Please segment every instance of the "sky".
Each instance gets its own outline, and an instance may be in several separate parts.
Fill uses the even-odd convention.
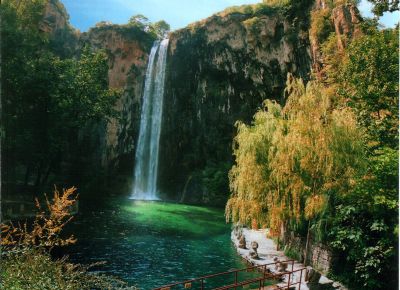
[[[228,7],[237,5],[250,4],[261,2],[260,0],[60,0],[65,6],[70,16],[70,21],[73,26],[83,32],[94,26],[97,22],[104,21],[109,21],[116,24],[122,24],[127,23],[130,17],[137,14],[142,14],[148,18],[152,23],[163,19],[170,24],[172,30],[182,28],[191,23],[205,18]],[[393,27],[399,19],[399,12],[389,14],[388,13],[381,18],[381,23],[387,27]],[[363,16],[372,17],[369,3],[365,0],[362,1],[359,7]]]

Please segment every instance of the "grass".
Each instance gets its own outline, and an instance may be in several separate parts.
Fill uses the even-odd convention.
[[[293,248],[289,247],[285,247],[284,254],[289,258],[293,259],[297,261],[301,261],[301,256],[298,249]]]

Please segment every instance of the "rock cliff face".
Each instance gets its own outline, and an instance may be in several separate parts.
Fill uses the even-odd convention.
[[[107,52],[109,60],[109,70],[108,75],[110,87],[123,90],[123,96],[116,102],[116,109],[118,112],[118,117],[105,124],[101,124],[94,129],[98,144],[96,156],[100,157],[102,168],[121,169],[130,172],[134,161],[134,150],[139,129],[142,91],[149,52],[154,39],[146,33],[136,28],[116,25],[106,24],[90,29],[89,32],[81,34],[81,46],[87,44],[96,49],[103,49]]]
[[[106,22],[100,23],[86,32],[82,33],[72,27],[69,23],[69,16],[62,3],[57,0],[49,0],[45,6],[43,19],[40,26],[41,30],[49,35],[50,40],[55,50],[61,57],[79,55],[82,48],[87,44],[94,49],[104,49],[108,55],[109,65],[108,77],[110,87],[123,90],[123,96],[117,101],[115,107],[119,115],[107,123],[83,124],[80,134],[81,141],[91,148],[88,156],[82,156],[86,161],[89,171],[97,170],[114,174],[121,170],[131,174],[134,160],[134,150],[139,128],[142,91],[148,56],[154,37],[139,28],[126,25],[114,25]]]
[[[346,46],[348,41],[355,37],[357,37],[362,34],[360,25],[363,21],[358,9],[354,4],[330,6],[327,4],[325,0],[317,0],[311,13],[311,23],[312,27],[310,31],[310,40],[313,69],[317,76],[323,78],[324,76],[324,57],[321,48],[322,43],[333,33],[337,36],[337,49],[342,51]]]
[[[334,8],[324,0],[292,1],[291,6],[268,6],[261,4],[230,9],[170,34],[160,150],[159,189],[171,198],[189,202],[206,203],[210,201],[224,203],[228,190],[227,173],[233,162],[232,153],[232,141],[235,134],[235,122],[239,120],[249,123],[256,110],[261,107],[264,100],[268,98],[284,104],[284,91],[287,74],[291,73],[306,80],[310,78],[311,71],[319,72],[324,66],[318,35],[314,37],[310,25],[313,21],[313,14],[324,19],[325,38],[332,31],[338,35],[351,37],[359,32],[358,24],[361,20],[356,7],[352,5],[340,5]],[[49,0],[41,29],[52,35],[55,46],[63,54],[78,54],[83,45],[89,44],[96,49],[105,49],[109,57],[109,85],[124,90],[123,97],[115,104],[120,116],[107,124],[89,124],[82,134],[95,148],[89,158],[94,166],[115,173],[115,168],[131,179],[134,163],[134,153],[138,135],[144,78],[149,52],[154,39],[150,34],[133,27],[101,23],[86,33],[81,33],[70,27],[65,9],[57,0]],[[338,38],[338,49],[346,46],[345,38]]]
[[[262,107],[263,101],[268,98],[282,103],[286,79],[288,72],[308,80],[311,67],[311,61],[307,17],[302,18],[289,10],[265,7],[256,11],[228,12],[215,15],[203,21],[172,33],[170,39],[161,142],[159,182],[161,191],[182,195],[188,202],[205,202],[210,190],[204,182],[202,173],[210,167],[217,167],[232,163],[232,140],[235,134],[235,122],[239,120],[249,122],[257,109]]]
[[[45,32],[54,36],[58,31],[66,29],[69,25],[69,17],[64,7],[59,1],[55,0],[47,1],[47,5],[45,5],[44,17],[41,23],[40,29]]]
[[[342,50],[346,47],[346,43],[350,38],[356,37],[362,33],[359,24],[363,21],[359,11],[355,5],[340,5],[332,10],[332,20],[335,30],[336,35],[338,35],[338,49]],[[340,37],[344,35],[346,37]]]

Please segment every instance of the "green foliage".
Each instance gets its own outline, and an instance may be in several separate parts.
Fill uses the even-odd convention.
[[[398,238],[398,114],[398,29],[378,30],[376,21],[367,21],[360,25],[363,35],[347,40],[348,45],[344,51],[337,50],[337,36],[332,33],[322,46],[330,90],[337,93],[336,106],[349,106],[354,108],[359,125],[364,128],[367,134],[366,143],[369,153],[367,157],[368,171],[366,175],[356,179],[356,185],[346,196],[338,196],[335,201],[335,207],[329,220],[331,224],[328,229],[330,244],[341,257],[333,268],[333,273],[355,288],[363,286],[363,289],[394,289],[398,279],[387,280],[386,277],[397,277],[397,246],[395,242]]]
[[[370,173],[358,182],[357,187],[341,200],[337,206],[333,227],[330,232],[331,244],[347,261],[346,266],[337,267],[336,272],[343,277],[352,285],[363,285],[363,289],[394,289],[397,285],[396,279],[383,279],[383,277],[397,277],[397,260],[396,253],[398,234],[397,229],[398,219],[398,151],[388,148],[383,148],[374,154],[370,161]]]
[[[73,290],[88,289],[136,289],[132,287],[127,287],[125,283],[115,278],[103,275],[88,272],[89,268],[100,265],[99,263],[93,265],[89,267],[82,266],[69,263],[64,259],[54,261],[49,254],[39,250],[26,249],[20,252],[14,252],[2,255],[2,266],[0,269],[0,285],[2,289],[22,290],[25,289],[39,290],[48,289],[68,289]]]
[[[235,139],[234,155],[237,163],[230,172],[230,183],[232,195],[226,206],[226,218],[246,224],[255,219],[270,226],[272,233],[277,233],[282,223],[293,221],[299,222],[305,219],[312,220],[323,214],[330,198],[343,194],[354,185],[354,178],[363,171],[364,146],[362,140],[362,133],[357,126],[352,111],[346,108],[334,109],[331,104],[330,98],[319,84],[311,81],[306,87],[301,81],[289,77],[286,90],[289,96],[286,105],[283,109],[276,104],[266,100],[266,109],[256,113],[252,126],[238,123],[238,133]]]
[[[259,17],[253,17],[248,19],[244,21],[243,22],[244,26],[253,33],[256,33],[259,29],[259,27],[262,23]]]
[[[301,255],[300,254],[300,249],[298,249],[290,247],[285,247],[284,252],[285,256],[286,256],[291,259],[293,259],[297,261],[301,261],[302,259]]]
[[[282,6],[287,5],[292,1],[290,0],[263,0],[263,4],[264,3],[271,6]]]
[[[146,29],[141,25],[128,24],[120,25],[114,24],[110,22],[105,21],[97,23],[95,27],[90,29],[89,32],[97,32],[102,33],[100,32],[110,31],[115,32],[121,34],[125,38],[129,40],[133,40],[137,41],[142,45],[143,49],[149,50],[154,42],[157,38],[157,36]]]
[[[156,34],[158,38],[162,39],[167,37],[167,35],[170,30],[170,25],[166,22],[163,20],[156,22],[151,24],[150,26],[151,30],[152,31]]]
[[[323,43],[329,36],[332,31],[334,31],[333,25],[332,25],[330,17],[331,17],[331,10],[329,9],[322,9],[316,10],[318,9],[311,11],[311,18],[310,37],[315,40],[319,43]]]
[[[104,263],[97,263],[87,266],[69,263],[65,257],[59,260],[53,260],[49,252],[56,246],[64,246],[77,242],[72,236],[66,238],[62,237],[61,233],[66,224],[72,219],[70,210],[77,200],[75,193],[76,188],[71,188],[59,193],[56,188],[51,202],[46,196],[46,211],[42,209],[40,203],[36,200],[38,212],[35,219],[31,225],[26,224],[0,224],[1,235],[0,244],[2,248],[1,256],[2,266],[0,270],[0,289],[35,289],[39,290],[47,289],[135,289],[133,288],[125,288],[125,283],[112,277],[87,272],[91,267],[98,266]]]
[[[230,167],[230,163],[221,163],[219,164],[212,164],[207,166],[202,170],[201,175],[202,184],[204,185],[207,198],[205,202],[216,205],[222,205],[226,202],[229,192],[229,185],[228,174]]]
[[[372,8],[373,13],[377,16],[382,16],[384,12],[391,12],[398,11],[399,9],[399,0],[367,0],[370,2],[374,5],[373,10]]]
[[[398,148],[398,104],[399,100],[398,95],[399,88],[398,79],[399,70],[398,59],[398,48],[399,44],[398,33],[398,29],[384,30],[371,29],[368,34],[358,38],[353,41],[346,50],[345,56],[337,72],[337,82],[340,83],[340,92],[344,97],[350,101],[350,105],[356,109],[359,116],[359,120],[363,127],[367,128],[372,140],[379,141],[381,145],[386,145],[394,148]]]
[[[62,58],[55,53],[46,33],[42,32],[40,28],[46,1],[17,1],[7,1],[1,5],[2,27],[2,64],[3,68],[2,91],[4,111],[2,122],[4,127],[6,141],[4,146],[5,160],[7,167],[5,178],[7,182],[15,183],[18,179],[26,184],[30,182],[32,175],[36,175],[33,182],[37,185],[45,184],[51,174],[55,172],[62,162],[68,160],[70,155],[77,152],[79,147],[78,140],[78,130],[92,121],[105,121],[111,117],[116,116],[112,106],[120,95],[119,91],[108,89],[108,73],[107,56],[103,51],[92,52],[89,48],[85,48],[79,58]],[[17,175],[16,168],[22,168],[26,173]]]
[[[150,23],[148,18],[141,14],[140,14],[132,16],[129,20],[128,25],[136,26],[142,29],[143,30],[147,27],[148,27]]]
[[[153,23],[150,22],[148,18],[140,14],[137,15],[133,16],[132,16],[129,21],[127,26],[130,27],[134,27],[146,32],[154,36],[159,39],[164,39],[167,35],[170,30],[170,25],[166,22],[163,20]]]
[[[113,106],[120,94],[118,90],[112,89],[108,89],[108,67],[106,54],[102,51],[93,52],[87,45],[83,49],[80,57],[78,61],[70,59],[64,60],[56,60],[53,66],[57,72],[59,80],[57,90],[53,92],[56,106],[59,111],[56,112],[57,116],[63,118],[63,123],[75,128],[91,120],[101,120],[117,116]]]
[[[253,16],[269,15],[274,12],[278,9],[284,7],[280,5],[282,4],[287,1],[285,1],[277,1],[276,3],[272,4],[260,3],[249,5],[234,6],[230,7],[219,13],[217,15],[224,17],[231,14],[236,14],[236,13],[248,15]]]

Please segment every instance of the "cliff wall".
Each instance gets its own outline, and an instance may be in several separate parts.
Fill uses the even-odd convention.
[[[170,34],[160,149],[159,188],[167,197],[185,202],[224,204],[228,194],[228,171],[233,164],[232,151],[232,141],[236,131],[235,122],[239,120],[249,123],[256,110],[261,108],[265,99],[272,99],[283,104],[285,83],[288,72],[307,81],[314,72],[323,75],[324,62],[320,44],[332,33],[339,35],[337,45],[340,50],[346,45],[346,39],[360,33],[359,25],[361,18],[355,5],[339,5],[323,0],[303,0],[299,1],[289,1],[284,5],[257,4],[231,8]],[[84,125],[80,139],[88,141],[93,149],[86,157],[93,168],[107,172],[111,177],[122,174],[131,181],[134,165],[134,154],[139,128],[143,86],[148,57],[154,36],[136,27],[127,25],[114,25],[106,22],[100,23],[84,34],[70,27],[65,9],[57,0],[50,0],[46,9],[42,29],[52,35],[52,41],[62,54],[79,54],[80,49],[87,44],[96,49],[104,49],[109,57],[109,86],[125,91],[115,105],[119,116],[108,123]]]
[[[89,44],[92,48],[105,50],[108,56],[109,62],[108,78],[110,87],[123,90],[123,94],[121,98],[116,101],[115,108],[118,112],[118,116],[107,123],[99,124],[91,128],[100,146],[97,146],[94,160],[101,161],[99,165],[103,168],[125,172],[132,175],[132,168],[134,160],[134,152],[139,130],[142,93],[149,52],[154,40],[149,34],[135,27],[107,24],[90,29],[87,33],[82,33],[80,41],[80,47]]]
[[[222,172],[225,180],[215,182],[221,183],[220,190],[228,191],[227,170],[232,164],[232,141],[236,131],[235,122],[240,120],[248,123],[258,108],[262,107],[263,101],[268,98],[284,104],[284,91],[287,74],[291,73],[306,80],[310,77],[311,65],[310,47],[308,34],[309,24],[307,13],[297,13],[293,7],[271,7],[261,4],[254,6],[246,6],[220,13],[180,30],[171,33],[170,38],[161,141],[159,180],[161,191],[176,195],[184,201],[193,202],[207,202],[211,199],[224,199],[211,184],[207,183],[207,171]],[[303,7],[307,12],[310,4],[304,3]]]

